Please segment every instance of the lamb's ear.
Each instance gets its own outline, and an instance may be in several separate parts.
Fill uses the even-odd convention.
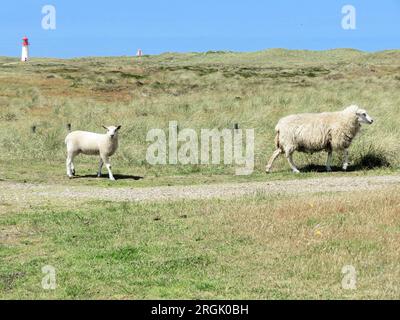
[[[121,125],[118,125],[116,130],[119,130],[121,127]]]
[[[103,125],[102,125],[103,128],[107,130],[109,129],[105,126]]]

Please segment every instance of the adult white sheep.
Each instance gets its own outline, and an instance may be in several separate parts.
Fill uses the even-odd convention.
[[[266,167],[266,172],[269,173],[273,163],[280,154],[284,153],[294,173],[300,173],[293,161],[292,156],[295,151],[311,153],[321,151],[328,151],[328,156],[326,166],[327,171],[331,171],[332,151],[340,151],[344,152],[343,170],[347,170],[349,164],[348,151],[352,141],[359,131],[362,123],[372,124],[373,120],[364,109],[362,109],[354,104],[339,112],[312,113],[292,115],[282,118],[278,123],[275,129],[276,133],[275,143],[277,148],[270,159]]]
[[[111,126],[107,127],[103,126],[103,128],[107,130],[106,134],[101,134],[84,131],[74,131],[68,134],[65,140],[65,143],[67,147],[67,156],[66,165],[68,177],[72,178],[75,174],[75,170],[73,162],[75,156],[80,154],[91,155],[100,155],[99,169],[97,175],[99,178],[101,175],[101,170],[104,162],[106,166],[109,174],[109,180],[115,180],[111,171],[111,165],[109,159],[116,151],[118,147],[118,131],[122,126]]]

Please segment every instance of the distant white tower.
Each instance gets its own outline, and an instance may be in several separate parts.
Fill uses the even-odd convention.
[[[137,57],[141,57],[143,54],[142,50],[140,49],[138,49],[136,55]]]
[[[26,36],[23,38],[22,49],[21,61],[25,62],[28,61],[29,57],[29,42],[27,37]]]

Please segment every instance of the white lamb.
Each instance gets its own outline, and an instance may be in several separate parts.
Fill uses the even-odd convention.
[[[101,175],[101,170],[104,162],[106,166],[109,174],[109,180],[115,180],[111,171],[111,165],[109,159],[116,151],[118,147],[118,131],[122,126],[113,126],[107,127],[103,126],[103,128],[107,130],[107,134],[99,134],[91,132],[81,131],[75,131],[68,134],[65,140],[65,143],[67,147],[67,156],[66,165],[68,177],[72,178],[75,174],[75,170],[73,162],[75,156],[81,153],[88,155],[100,155],[99,169],[97,175],[99,178]]]
[[[344,152],[344,157],[343,170],[347,170],[348,166],[348,150],[353,139],[359,131],[362,123],[372,124],[373,120],[366,111],[353,104],[342,111],[338,112],[313,113],[292,115],[282,118],[278,123],[275,129],[276,133],[275,143],[277,148],[270,159],[266,167],[266,172],[269,173],[273,163],[280,154],[284,153],[294,173],[300,173],[293,161],[292,156],[295,151],[311,153],[321,151],[328,151],[328,156],[326,166],[327,171],[331,171],[332,151],[340,151]]]

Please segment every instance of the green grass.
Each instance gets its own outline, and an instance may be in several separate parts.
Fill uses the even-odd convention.
[[[0,249],[0,298],[27,299],[142,299],[146,298],[177,299],[288,299],[397,298],[400,288],[394,284],[400,273],[398,262],[399,253],[398,243],[400,223],[396,188],[387,191],[347,194],[321,194],[292,198],[259,194],[249,197],[232,200],[184,201],[160,203],[131,203],[93,202],[72,205],[68,203],[51,203],[23,210],[17,213],[8,210],[0,215],[2,242]],[[357,290],[345,290],[341,288],[342,275],[341,270],[344,265],[353,265],[357,272]],[[57,290],[41,289],[42,268],[49,264],[57,269]]]
[[[156,56],[87,58],[66,60],[50,59],[34,59],[26,64],[11,58],[0,58],[0,164],[9,168],[6,162],[16,165],[0,178],[19,179],[18,166],[31,167],[31,174],[23,176],[28,182],[42,176],[41,181],[53,182],[48,172],[64,170],[66,125],[71,122],[72,128],[102,132],[101,124],[122,124],[119,150],[112,160],[114,169],[125,175],[156,177],[154,184],[184,176],[185,181],[196,181],[198,176],[211,176],[220,181],[229,180],[234,171],[231,166],[150,166],[146,161],[146,150],[150,143],[145,140],[147,132],[155,127],[167,130],[169,121],[178,121],[179,127],[199,130],[203,128],[232,128],[237,122],[240,128],[255,128],[255,175],[261,176],[267,160],[274,148],[274,127],[280,117],[292,113],[337,110],[354,103],[364,106],[376,121],[372,126],[365,127],[351,148],[351,158],[357,172],[369,169],[397,170],[400,165],[400,118],[396,116],[400,104],[399,51],[371,53],[343,49],[317,52],[276,49],[250,53],[216,52],[180,54],[169,53]],[[295,158],[299,166],[322,165],[325,161],[325,154],[304,155],[298,154]],[[92,174],[96,169],[97,159],[82,158],[78,171]],[[277,177],[289,173],[288,164],[282,159],[276,165]],[[342,157],[336,154],[334,161],[338,166]],[[32,133],[31,127],[36,125],[36,133]],[[212,182],[214,178],[205,180]]]
[[[212,168],[202,168],[194,172],[187,170],[184,166],[180,166],[181,171],[173,166],[166,169],[159,166],[146,169],[140,167],[120,166],[115,162],[113,171],[117,181],[109,181],[107,171],[103,170],[102,178],[97,178],[96,173],[97,167],[95,163],[88,161],[81,162],[77,161],[78,166],[77,175],[73,179],[69,179],[65,173],[64,167],[57,163],[51,162],[36,162],[28,161],[18,162],[0,161],[0,181],[12,181],[26,183],[37,183],[79,186],[83,185],[103,187],[143,187],[162,186],[185,185],[194,185],[224,183],[233,183],[300,179],[328,177],[338,177],[384,175],[390,175],[399,174],[399,169],[387,167],[373,169],[350,167],[349,171],[344,172],[338,167],[334,167],[334,172],[327,173],[324,166],[311,166],[303,168],[305,171],[300,175],[294,175],[290,170],[283,170],[268,175],[261,171],[255,171],[251,176],[236,176],[233,170],[221,170],[217,175]],[[156,170],[160,167],[160,171]]]

